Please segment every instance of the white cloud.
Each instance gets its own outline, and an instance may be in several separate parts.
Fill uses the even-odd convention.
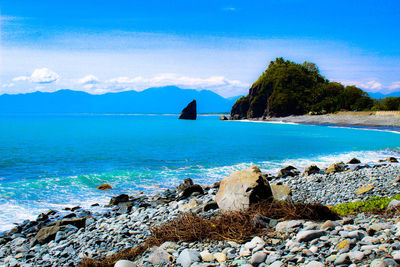
[[[78,84],[87,84],[85,85],[90,84],[96,84],[100,82],[100,81],[96,76],[92,75],[89,75],[85,76],[78,80]]]
[[[52,71],[47,68],[41,68],[39,69],[35,69],[31,75],[29,76],[20,76],[13,78],[13,81],[29,81],[33,83],[52,83],[58,81],[61,77],[56,73]]]
[[[159,87],[173,85],[183,88],[192,89],[205,89],[213,91],[221,95],[226,96],[240,95],[241,94],[247,93],[247,89],[249,88],[249,84],[240,82],[239,80],[232,80],[228,79],[223,76],[213,76],[206,78],[202,78],[183,76],[180,75],[167,73],[158,75],[148,78],[144,78],[140,76],[129,78],[131,77],[119,77],[110,79],[96,87],[98,94],[100,87],[102,91],[120,91],[133,90],[140,91],[152,87]]]
[[[374,93],[379,92],[384,94],[388,94],[399,90],[400,88],[400,81],[396,81],[392,82],[388,85],[389,84],[383,84],[375,80],[372,80],[368,81],[343,81],[342,83],[346,85],[354,85],[369,92],[373,92]]]
[[[371,81],[366,81],[362,82],[358,81],[343,81],[343,84],[348,85],[354,85],[361,88],[362,89],[364,89],[370,92],[378,92],[382,90],[383,89],[383,85],[381,83],[374,80],[369,80]]]
[[[392,82],[390,86],[388,88],[391,90],[395,90],[400,89],[400,81],[394,81],[396,82]]]
[[[7,84],[2,84],[2,87],[5,88],[9,88],[14,86],[16,84],[12,83],[5,83]]]

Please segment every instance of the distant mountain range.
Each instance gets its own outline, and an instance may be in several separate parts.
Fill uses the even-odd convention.
[[[174,86],[165,86],[167,87],[150,88],[140,92],[134,91],[129,91],[114,93],[109,93],[98,95],[94,95],[84,92],[65,89],[49,93],[39,92],[11,95],[8,94],[0,95],[0,113],[180,113],[187,104],[195,98],[197,102],[197,109],[198,113],[206,113],[229,112],[232,106],[239,97],[225,98],[211,91],[207,90],[182,89]]]
[[[369,96],[376,99],[381,99],[387,97],[400,97],[400,91],[396,92],[395,92],[388,94],[384,94],[377,92],[379,93],[374,93],[368,92]]]

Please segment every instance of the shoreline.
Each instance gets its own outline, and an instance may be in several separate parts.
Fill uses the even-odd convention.
[[[168,190],[152,196],[143,195],[127,196],[115,196],[109,211],[102,213],[89,211],[78,207],[68,210],[68,214],[61,216],[61,211],[49,211],[38,216],[37,221],[26,221],[0,236],[0,263],[10,266],[17,264],[49,266],[56,264],[61,265],[68,264],[75,265],[87,257],[97,259],[140,244],[150,235],[150,227],[160,225],[189,211],[202,216],[213,216],[218,214],[218,209],[205,210],[205,206],[213,202],[218,189],[217,185],[203,186],[204,194],[195,194],[183,199],[177,198],[176,190]],[[328,174],[323,170],[305,176],[296,171],[293,175],[278,177],[269,177],[270,184],[278,184],[291,188],[292,195],[291,199],[296,202],[300,201],[320,203],[327,205],[334,205],[345,202],[366,200],[373,196],[392,196],[400,194],[400,190],[393,186],[392,181],[400,175],[400,167],[398,163],[381,162],[374,166],[368,166],[363,163],[353,164],[345,164],[342,171]],[[241,249],[237,249],[228,253],[229,243],[223,242],[217,244],[205,242],[196,242],[194,246],[185,242],[174,245],[176,253],[171,254],[175,262],[184,249],[195,248],[200,251],[208,247],[212,251],[224,252],[227,256],[232,255],[221,262],[217,261],[215,265],[240,260],[250,262],[257,251],[247,253],[240,253]],[[39,243],[35,241],[40,229],[54,225],[58,227],[56,232],[51,238]],[[149,264],[152,251],[147,251],[135,261],[138,266],[155,266],[158,264]],[[355,190],[369,184],[372,180],[374,187],[360,195],[354,194]],[[324,194],[320,194],[328,185],[330,189]],[[236,244],[241,248],[247,244]],[[284,245],[280,250],[285,250]],[[319,259],[314,255],[315,260]]]
[[[371,115],[367,116],[355,115],[344,115],[330,114],[328,115],[304,115],[296,116],[278,117],[274,117],[263,119],[259,118],[255,119],[248,119],[236,120],[239,121],[274,123],[302,125],[325,126],[343,127],[347,128],[364,129],[378,130],[387,131],[400,132],[400,117],[394,116],[381,116]]]

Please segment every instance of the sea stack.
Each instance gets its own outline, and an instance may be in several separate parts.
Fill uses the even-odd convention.
[[[197,116],[196,100],[194,100],[188,104],[182,111],[180,115],[179,119],[194,120],[196,120]]]

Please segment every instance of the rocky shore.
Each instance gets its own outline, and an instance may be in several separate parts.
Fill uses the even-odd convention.
[[[322,125],[327,125],[358,126],[381,127],[400,127],[400,116],[397,114],[384,116],[386,115],[357,115],[357,113],[343,113],[336,114],[318,115],[286,116],[288,117],[274,117],[268,118],[262,121],[275,122],[280,122],[301,124]]]
[[[397,266],[400,261],[400,215],[394,212],[386,216],[367,213],[360,213],[343,217],[338,220],[315,221],[311,220],[288,220],[264,218],[264,233],[242,242],[224,241],[165,242],[161,245],[147,250],[133,261],[119,260],[114,266],[275,266]],[[228,207],[223,207],[220,201],[225,197],[217,196],[228,183],[224,182],[208,186],[200,186],[187,179],[174,191],[168,191],[152,196],[140,195],[132,196],[122,195],[111,198],[107,212],[97,212],[85,210],[78,207],[68,210],[68,213],[51,210],[38,216],[36,221],[26,221],[0,236],[0,266],[76,266],[85,258],[97,259],[110,256],[120,251],[142,244],[150,234],[151,227],[161,225],[188,212],[207,218],[211,218]],[[278,176],[274,177],[258,173],[258,168],[237,172],[229,176],[248,179],[255,173],[269,181],[274,199],[298,202],[320,203],[331,206],[341,203],[362,201],[374,197],[390,197],[400,194],[399,181],[400,167],[395,158],[389,158],[372,166],[365,165],[355,159],[348,163],[336,163],[321,171],[317,166],[311,166],[304,170],[289,166],[281,170]],[[397,200],[392,200],[390,206],[398,206]],[[257,198],[269,197],[258,192]],[[255,194],[246,197],[253,202]],[[245,202],[247,189],[242,194]],[[227,190],[233,190],[231,185]]]

